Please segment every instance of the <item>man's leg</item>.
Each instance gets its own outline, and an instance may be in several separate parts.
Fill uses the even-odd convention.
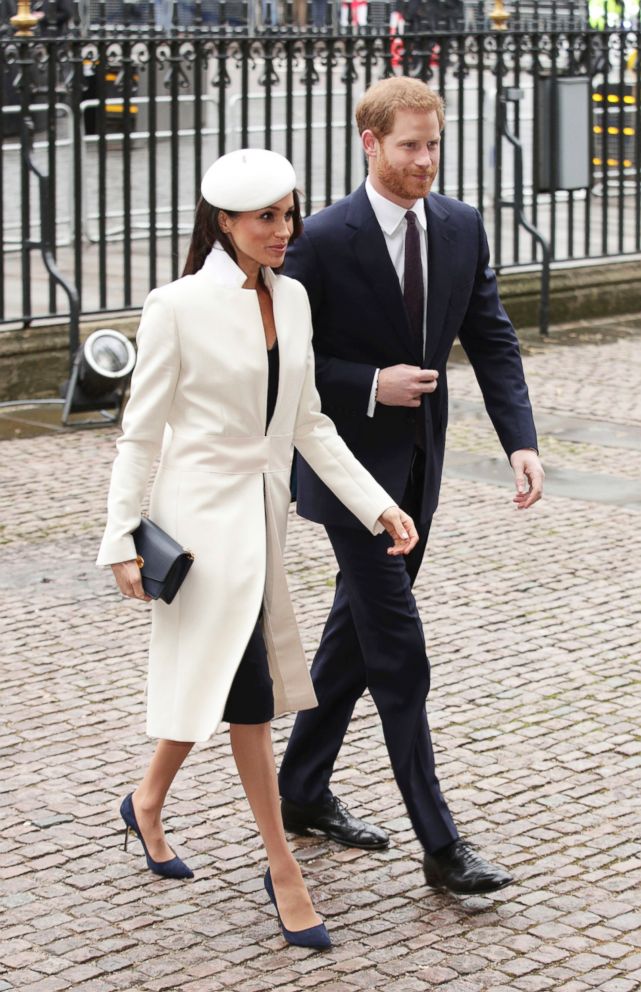
[[[389,839],[383,830],[352,816],[330,791],[330,778],[356,702],[366,687],[366,668],[361,647],[353,622],[343,577],[339,571],[337,576],[336,595],[312,668],[312,676],[319,703],[318,707],[298,714],[281,766],[280,779],[283,818],[287,829],[304,835],[312,827],[347,845],[372,849],[386,847]],[[410,584],[416,577],[424,552],[429,530],[428,524],[419,529],[420,539],[412,554],[396,561],[407,571]],[[362,532],[369,544],[374,538]],[[347,538],[354,531],[346,530]]]
[[[319,704],[316,708],[298,712],[280,768],[279,781],[281,796],[296,804],[321,804],[330,798],[329,784],[333,768],[356,703],[366,688],[365,671],[362,654],[352,619],[341,576],[338,572],[334,599],[311,670],[311,674]]]
[[[369,534],[354,529],[331,527],[328,531],[341,571],[342,580],[364,663],[365,681],[380,715],[393,771],[417,836],[427,851],[435,851],[456,840],[458,835],[438,783],[425,707],[429,684],[429,664],[426,654],[422,627],[411,588],[411,578],[403,560],[385,554],[391,542],[386,534],[373,539]]]
[[[295,721],[282,762],[279,777],[281,795],[292,802],[299,804],[320,804],[330,797],[330,778],[356,703],[367,687],[364,660],[352,617],[345,586],[338,571],[334,601],[312,664],[311,673],[319,704],[316,708],[299,712]],[[402,560],[408,572],[409,580],[413,584],[421,564],[428,537],[430,523],[419,527],[419,542],[411,554]]]
[[[350,597],[343,574],[339,571],[334,602],[312,668],[312,676],[319,703],[318,707],[298,714],[281,766],[280,791],[285,801],[285,818],[294,828],[296,823],[291,804],[310,807],[331,801],[330,778],[356,703],[368,684],[367,667],[350,608]],[[411,590],[423,557],[429,533],[429,522],[420,528],[420,541],[409,557],[393,559],[386,555],[387,542],[383,534],[379,540],[352,528],[327,528],[340,566],[351,573],[356,559],[361,558],[367,599],[371,601],[372,620],[364,621],[371,632],[371,647],[374,651],[380,638],[376,622],[391,611],[392,638],[387,650],[393,656],[414,656],[417,679],[412,679],[407,692],[413,713],[416,760],[426,771],[437,790],[425,706],[429,672],[422,631]],[[408,767],[412,760],[400,752],[395,738],[403,739],[403,734],[393,730],[386,738],[401,767]],[[446,844],[457,835],[450,826],[444,834],[436,830],[438,840]],[[376,837],[366,837],[364,846],[377,846]],[[384,580],[376,573],[381,563],[386,576]],[[357,821],[354,831],[358,833],[365,825]],[[407,730],[405,713],[401,719],[403,732]],[[385,672],[383,682],[396,680]],[[436,799],[436,806],[443,806],[442,800]],[[349,833],[343,839],[349,842]]]
[[[341,571],[335,600],[312,670],[320,707],[299,714],[281,772],[280,788],[284,808],[295,794],[301,808],[288,810],[304,822],[305,815],[317,819],[312,825],[344,842],[367,830],[367,824],[354,820],[341,808],[338,817],[322,816],[308,804],[329,796],[329,778],[355,703],[365,687],[369,688],[380,715],[393,770],[415,830],[425,849],[424,871],[427,883],[459,893],[491,892],[512,882],[509,874],[485,861],[467,843],[460,841],[437,780],[425,703],[429,685],[429,665],[425,650],[422,627],[411,588],[421,564],[429,532],[429,523],[418,527],[421,540],[408,558],[392,558],[385,553],[390,541],[385,534],[375,539],[360,529],[327,528]],[[418,449],[415,453],[402,505],[418,521],[423,487],[424,457]],[[383,846],[354,840],[356,846]]]
[[[367,687],[364,658],[351,614],[348,595],[339,570],[336,579],[335,597],[310,671],[319,703],[317,708],[300,712],[297,716],[281,765],[279,783],[281,796],[290,802],[302,805],[318,805],[331,800],[330,778],[356,703]],[[422,563],[432,519],[420,525],[419,520],[424,468],[424,455],[416,449],[402,502],[403,508],[413,517],[420,539],[410,555],[401,558],[412,586]]]

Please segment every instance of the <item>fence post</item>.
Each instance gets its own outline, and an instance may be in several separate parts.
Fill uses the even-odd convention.
[[[31,13],[30,0],[20,0],[18,13],[9,21],[16,31],[18,57],[16,61],[19,71],[15,84],[20,103],[20,150],[21,222],[22,245],[21,250],[22,304],[25,326],[29,326],[31,318],[30,215],[29,157],[33,130],[33,122],[30,111],[33,89],[32,79],[33,69],[27,39],[33,38],[33,31],[38,19]]]
[[[505,10],[505,6],[503,0],[495,0],[493,9],[489,16],[494,30],[506,30],[510,14]]]
[[[10,23],[15,30],[16,37],[32,37],[34,28],[38,22],[38,18],[31,12],[30,5],[30,0],[18,0],[18,4],[17,13],[10,18]]]
[[[37,166],[33,156],[32,144],[35,127],[31,107],[35,93],[33,61],[30,56],[28,39],[33,38],[33,29],[38,20],[30,11],[30,0],[20,0],[18,12],[11,20],[18,42],[20,73],[18,83],[21,107],[20,145],[21,151],[22,217],[22,252],[23,304],[26,326],[31,322],[30,263],[30,254],[33,249],[39,249],[46,269],[56,284],[60,285],[66,294],[69,302],[69,346],[70,370],[79,344],[79,297],[76,287],[63,278],[55,263],[55,233],[50,222],[50,207],[54,193],[50,188],[49,177]],[[35,175],[38,182],[40,218],[40,240],[32,240],[29,190],[30,174]]]
[[[549,336],[550,263],[551,259],[550,246],[539,230],[525,217],[524,209],[523,184],[523,144],[509,126],[508,115],[508,104],[517,105],[524,95],[521,89],[514,87],[508,87],[501,96],[498,102],[498,123],[500,135],[508,140],[514,149],[514,197],[512,201],[501,200],[501,206],[511,208],[514,212],[516,222],[532,235],[540,246],[542,254],[541,293],[539,311],[539,329],[542,336]]]

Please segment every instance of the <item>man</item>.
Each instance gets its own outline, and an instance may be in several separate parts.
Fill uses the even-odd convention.
[[[298,513],[325,526],[339,565],[335,598],[311,671],[320,707],[298,715],[280,772],[283,819],[288,830],[303,834],[314,828],[345,844],[375,849],[388,845],[384,831],[353,818],[329,789],[330,776],[357,699],[368,688],[379,712],[395,777],[423,850],[426,882],[460,893],[492,892],[512,882],[509,874],[486,861],[459,838],[437,778],[425,706],[430,676],[422,627],[411,588],[423,557],[440,486],[447,419],[446,361],[457,334],[476,372],[490,417],[515,471],[517,508],[526,509],[541,497],[543,473],[536,451],[536,436],[516,335],[500,303],[481,218],[474,208],[430,191],[438,170],[443,107],[440,97],[419,80],[395,76],[374,84],[357,104],[356,118],[369,168],[368,180],[349,196],[307,220],[304,234],[288,252],[286,272],[306,285],[313,315],[317,381],[323,407],[358,458],[413,517],[421,539],[404,561],[386,556],[387,538],[367,535],[302,460],[298,459]]]

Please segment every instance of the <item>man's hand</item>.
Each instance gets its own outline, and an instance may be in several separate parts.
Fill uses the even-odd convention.
[[[419,407],[423,393],[433,393],[437,389],[438,370],[424,370],[417,366],[402,364],[382,369],[379,374],[376,401],[382,404],[392,406]]]
[[[515,476],[515,482],[517,493],[514,500],[519,510],[528,508],[540,499],[542,495],[544,475],[544,470],[538,455],[535,451],[528,449],[521,449],[512,453],[510,460]]]

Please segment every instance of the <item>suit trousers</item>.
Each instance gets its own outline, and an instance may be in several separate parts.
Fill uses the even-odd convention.
[[[425,705],[429,688],[430,672],[422,627],[412,589],[425,551],[431,520],[417,526],[420,541],[408,557],[390,557],[386,552],[391,542],[387,533],[376,537],[356,528],[330,526],[326,527],[339,567],[334,600],[311,671],[319,707],[298,713],[279,774],[281,796],[302,805],[322,802],[330,795],[329,780],[357,701],[367,687],[379,712],[392,769],[417,837],[427,852],[433,852],[457,839],[458,833],[439,787]],[[416,521],[423,487],[424,454],[416,448],[402,506]]]

